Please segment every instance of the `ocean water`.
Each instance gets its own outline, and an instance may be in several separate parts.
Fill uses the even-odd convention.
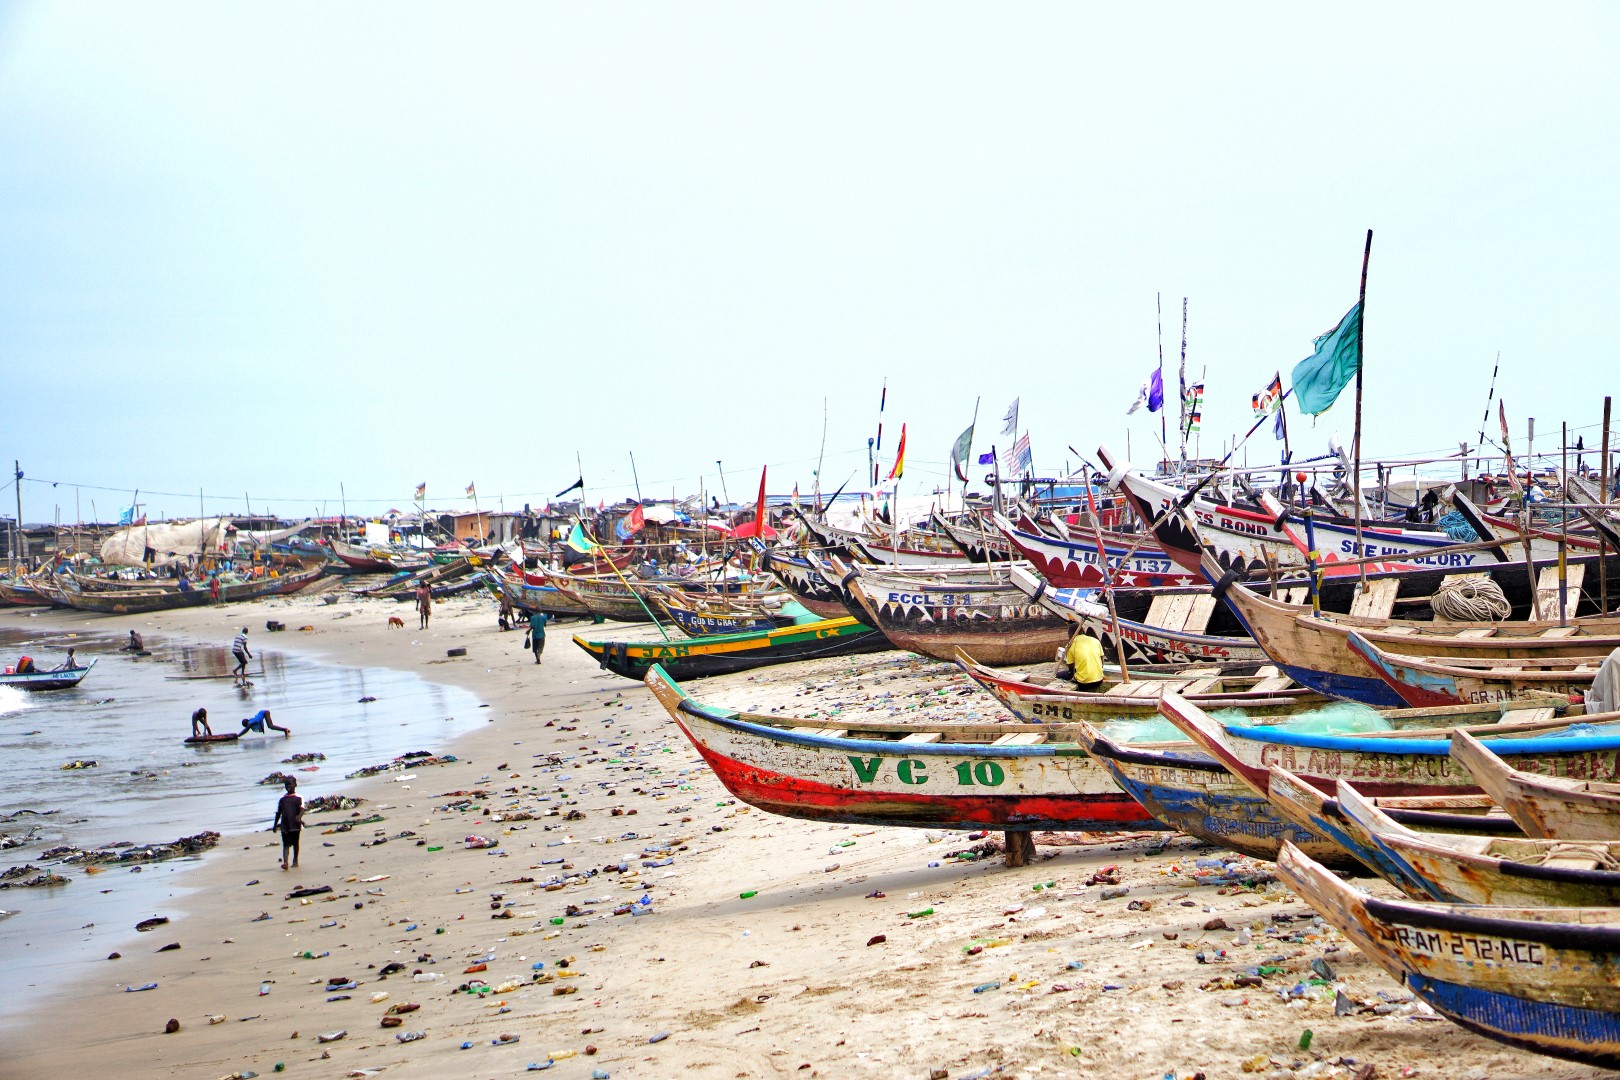
[[[0,1018],[13,1014],[37,992],[80,978],[117,978],[104,959],[112,950],[153,949],[177,938],[170,927],[135,936],[134,923],[155,914],[172,914],[193,857],[148,863],[139,871],[116,865],[90,876],[79,866],[41,860],[39,852],[60,843],[88,849],[127,840],[139,844],[166,842],[211,829],[224,834],[220,849],[264,842],[282,787],[256,783],[275,770],[294,774],[306,799],[354,788],[344,774],[416,750],[441,752],[454,736],[486,721],[475,695],[400,671],[325,663],[275,650],[273,640],[258,639],[252,687],[238,690],[229,678],[196,677],[228,674],[234,662],[225,648],[168,645],[148,638],[148,658],[118,651],[122,638],[32,633],[0,626],[0,657],[7,666],[26,653],[43,669],[58,665],[70,643],[81,661],[99,661],[80,686],[72,690],[32,693],[0,686],[0,834],[32,837],[26,845],[0,851],[0,870],[28,863],[72,878],[67,886],[0,890],[0,940]],[[240,730],[240,720],[266,707],[293,735],[247,736],[236,743],[187,747],[191,712],[205,706],[216,734]],[[314,766],[282,763],[292,753],[325,753]],[[278,873],[279,848],[265,848],[263,877]],[[95,768],[62,770],[63,763],[94,759]]]

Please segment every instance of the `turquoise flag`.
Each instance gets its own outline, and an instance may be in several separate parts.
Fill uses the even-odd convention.
[[[1301,412],[1313,416],[1326,411],[1359,370],[1362,317],[1362,306],[1358,301],[1332,330],[1315,339],[1315,353],[1295,366],[1292,375],[1294,397]]]
[[[599,550],[599,546],[587,538],[580,524],[576,522],[566,542],[569,547],[582,554],[591,554]]]

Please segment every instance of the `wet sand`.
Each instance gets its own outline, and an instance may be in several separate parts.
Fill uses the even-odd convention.
[[[343,792],[370,800],[357,811],[310,818],[299,870],[282,872],[271,833],[232,834],[185,879],[186,893],[160,912],[173,922],[41,996],[23,1020],[1,1029],[0,1076],[228,1077],[239,1074],[339,1077],[511,1076],[548,1061],[558,1077],[983,1076],[1362,1076],[1581,1078],[1612,1075],[1501,1047],[1430,1015],[1279,886],[1210,884],[1210,877],[1263,878],[1266,864],[1232,859],[1231,875],[1197,863],[1221,854],[1163,834],[1062,836],[1026,868],[949,857],[976,846],[965,834],[818,824],[770,816],[732,801],[644,688],[601,671],[554,625],[542,667],[521,648],[522,632],[498,633],[491,601],[464,597],[441,602],[428,632],[393,602],[298,598],[143,617],[39,616],[58,624],[226,642],[237,625],[288,624],[273,645],[345,664],[396,667],[470,690],[490,706],[484,726],[440,747],[459,762],[346,783]],[[926,709],[994,716],[996,705],[943,665],[896,653],[802,664],[694,683],[701,700],[792,714],[842,704],[878,717]],[[1360,1011],[1336,1018],[1331,995],[1285,1001],[1321,958]],[[386,818],[344,833],[322,831],[354,812]],[[1109,868],[1128,894],[1105,900],[1093,877]],[[419,1004],[392,1030],[379,1025],[390,1006]],[[287,893],[325,884],[333,891],[300,901]],[[1265,964],[1261,987],[1232,985]],[[457,992],[480,979],[490,993]],[[470,835],[499,846],[471,850]]]

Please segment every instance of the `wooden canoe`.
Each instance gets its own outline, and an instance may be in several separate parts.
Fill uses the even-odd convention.
[[[807,609],[824,618],[839,618],[851,616],[852,612],[845,602],[841,589],[827,580],[806,557],[771,549],[762,556],[762,565]]]
[[[842,572],[839,582],[865,611],[863,621],[880,629],[898,648],[938,659],[951,660],[958,649],[967,649],[991,664],[1016,664],[1050,659],[1068,640],[1069,625],[1034,602],[1004,578],[961,581],[956,575],[937,577],[922,575],[900,577],[892,572],[868,574],[862,569],[832,560],[834,569]]]
[[[46,691],[66,689],[78,686],[98,661],[93,658],[90,663],[80,666],[50,670],[37,670],[25,673],[0,673],[0,686],[11,686],[28,691]]]
[[[1469,794],[1479,791],[1471,775],[1449,758],[1450,738],[1458,729],[1488,736],[1490,747],[1525,767],[1552,775],[1620,779],[1620,735],[1609,725],[1592,734],[1571,733],[1571,721],[1557,716],[1511,723],[1477,723],[1489,717],[1489,706],[1466,706],[1385,714],[1398,730],[1354,735],[1333,735],[1281,730],[1275,727],[1223,724],[1175,693],[1160,698],[1160,713],[1207,750],[1220,745],[1232,765],[1256,769],[1282,766],[1325,791],[1341,778],[1353,781],[1363,793],[1386,796]],[[1533,717],[1542,710],[1524,710]]]
[[[1352,629],[1345,640],[1349,648],[1410,707],[1513,700],[1547,693],[1565,697],[1591,688],[1604,654],[1586,657],[1545,657],[1534,660],[1494,658],[1416,656],[1385,650]]]
[[[189,591],[136,589],[94,593],[64,591],[66,602],[76,609],[111,614],[141,613],[190,607],[208,606],[212,603],[208,588],[200,587]],[[310,584],[323,573],[323,565],[312,560],[307,563],[291,562],[279,568],[275,577],[269,575],[221,584],[219,602],[228,603],[294,593]]]
[[[1140,803],[1151,816],[1166,827],[1247,856],[1275,860],[1283,842],[1292,842],[1321,860],[1346,868],[1359,865],[1332,839],[1298,825],[1276,813],[1267,799],[1258,795],[1202,751],[1190,752],[1185,744],[1127,745],[1113,741],[1082,720],[1073,725],[1084,748],[1106,769],[1120,787]]]
[[[1380,900],[1353,888],[1294,847],[1285,845],[1278,860],[1278,876],[1328,922],[1345,934],[1368,957],[1440,1013],[1467,1028],[1498,1041],[1551,1056],[1609,1068],[1620,1066],[1620,910],[1609,908],[1488,908]]]
[[[512,603],[514,607],[526,613],[537,611],[560,616],[587,616],[591,613],[584,603],[554,586],[530,584],[523,577],[497,573],[496,580],[500,590]]]
[[[1057,588],[1098,588],[1104,584],[1103,562],[1095,537],[1078,536],[1064,539],[1026,529],[997,513],[992,520],[1008,538],[1019,557],[1032,563],[1041,576]],[[1153,539],[1127,535],[1104,536],[1103,549],[1114,585],[1123,588],[1152,588],[1193,585],[1199,581],[1197,574],[1176,565]]]
[[[628,678],[642,680],[655,664],[686,679],[731,673],[805,659],[875,652],[893,648],[883,633],[847,617],[790,626],[767,631],[678,640],[624,640],[590,641],[576,635],[573,642],[599,661],[600,666]]]
[[[1558,840],[1427,834],[1402,826],[1358,793],[1353,785],[1342,780],[1337,783],[1337,802],[1347,827],[1357,832],[1364,845],[1376,846],[1386,858],[1402,867],[1404,874],[1422,882],[1428,899],[1455,903],[1533,907],[1620,906],[1620,842],[1572,844]]]
[[[1541,775],[1516,768],[1467,732],[1454,735],[1450,747],[1451,758],[1531,836],[1567,840],[1620,841],[1620,784],[1585,777]]]
[[[1025,725],[891,724],[784,718],[706,706],[694,700],[656,664],[647,671],[644,682],[731,793],[762,810],[790,817],[858,824],[953,829],[1130,831],[1159,828],[1138,803],[1116,786],[1106,770],[1073,742],[1048,742],[1050,732]]]

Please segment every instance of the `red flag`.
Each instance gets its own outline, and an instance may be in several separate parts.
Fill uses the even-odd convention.
[[[906,442],[906,426],[903,422],[902,430],[897,449],[897,455],[895,463],[888,475],[888,479],[896,479],[902,477],[903,473]]]
[[[626,525],[627,530],[630,534],[634,534],[640,531],[645,525],[644,509],[641,505],[637,505],[633,510],[628,517]]]
[[[756,506],[756,516],[754,522],[738,526],[733,532],[734,536],[745,538],[753,536],[763,539],[774,538],[777,533],[766,524],[766,481],[767,467],[762,467],[761,481]]]

